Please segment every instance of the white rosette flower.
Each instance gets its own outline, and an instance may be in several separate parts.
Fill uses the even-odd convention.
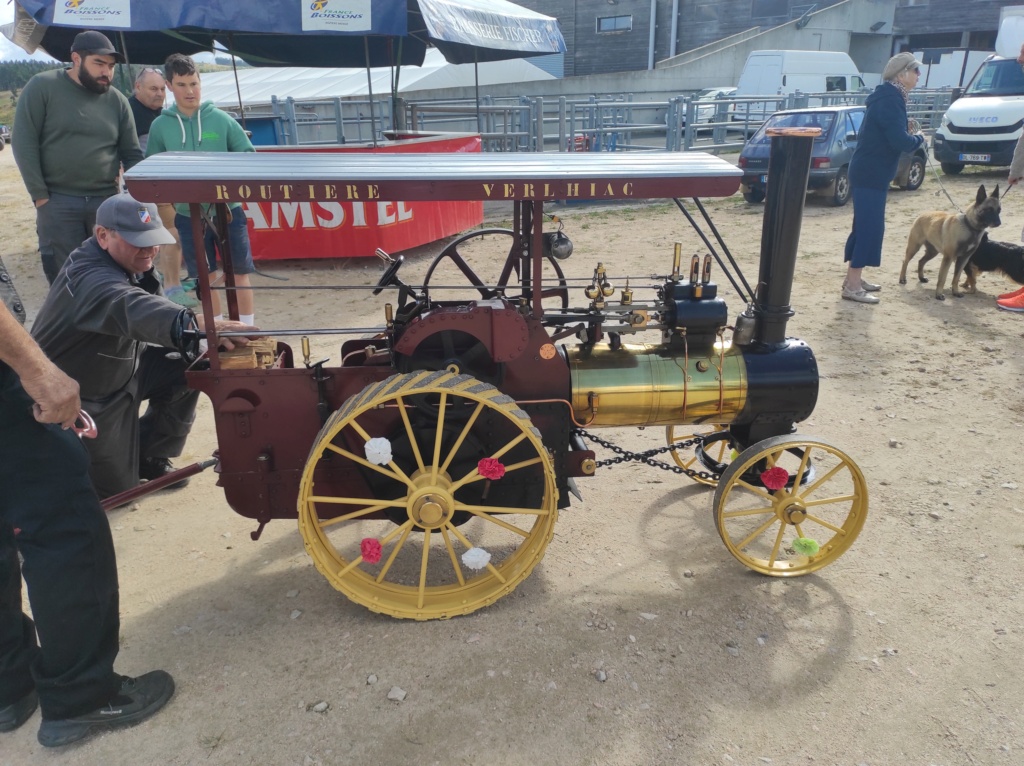
[[[480,570],[486,567],[491,559],[491,554],[483,548],[473,547],[463,553],[462,558],[463,564],[468,568],[474,570]]]
[[[387,438],[379,437],[375,437],[366,442],[365,447],[365,455],[367,460],[374,464],[383,466],[391,462],[393,457],[391,443]]]

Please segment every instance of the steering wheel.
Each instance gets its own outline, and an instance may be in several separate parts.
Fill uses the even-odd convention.
[[[404,261],[404,256],[400,255],[392,261],[381,277],[372,293],[375,296],[380,294],[387,286],[398,283],[397,274]]]

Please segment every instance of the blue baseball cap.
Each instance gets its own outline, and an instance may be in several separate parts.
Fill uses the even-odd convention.
[[[96,225],[115,231],[133,246],[142,248],[173,244],[175,240],[173,235],[162,225],[156,204],[139,202],[127,194],[116,194],[103,201],[97,210]]]

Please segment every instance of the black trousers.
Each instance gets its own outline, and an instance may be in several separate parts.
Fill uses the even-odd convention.
[[[83,400],[83,407],[95,420],[99,436],[86,444],[91,460],[90,472],[95,489],[102,499],[139,485],[139,458],[171,458],[181,454],[194,420],[199,393],[188,388],[184,377],[185,363],[180,359],[168,358],[168,348],[150,347],[142,351],[137,372],[130,385],[102,402]],[[149,402],[145,412],[140,419],[142,401]]]
[[[35,686],[44,719],[69,718],[105,705],[116,694],[121,682],[112,670],[118,649],[119,611],[116,561],[109,525],[90,482],[88,453],[76,435],[57,426],[37,424],[32,415],[32,404],[11,368],[0,362],[0,708],[19,700]],[[22,612],[21,576],[23,573],[35,622]],[[19,566],[19,551],[25,563]]]

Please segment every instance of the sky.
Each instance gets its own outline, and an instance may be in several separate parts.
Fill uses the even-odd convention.
[[[52,61],[52,58],[40,52],[30,56],[21,49],[10,42],[7,38],[0,34],[0,61],[24,60],[29,59],[33,60]],[[13,22],[14,16],[14,8],[13,4],[7,0],[0,0],[0,25],[7,24]]]

